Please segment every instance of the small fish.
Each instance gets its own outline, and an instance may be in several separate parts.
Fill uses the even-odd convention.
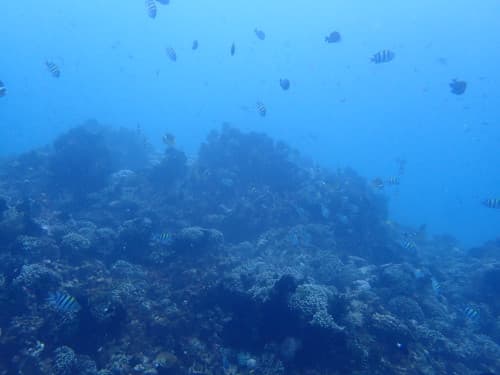
[[[326,206],[322,205],[321,206],[321,213],[324,219],[328,219],[330,216],[330,211]]]
[[[407,354],[409,353],[407,345],[401,342],[396,342],[396,346],[395,344],[397,350],[405,354]]]
[[[54,78],[59,78],[61,73],[59,68],[54,62],[50,61],[46,61],[46,66],[50,73]]]
[[[197,50],[199,45],[198,40],[194,40],[192,43],[192,50]]]
[[[177,56],[175,50],[171,47],[167,47],[166,49],[166,53],[169,58],[171,61],[176,62],[177,60]]]
[[[171,237],[172,236],[168,233],[161,233],[158,238],[161,241],[168,241]]]
[[[425,238],[426,226],[425,224],[421,224],[418,229],[411,229],[405,230],[401,233],[405,238],[416,239],[421,239],[423,240]]]
[[[1,97],[5,96],[7,91],[5,86],[3,82],[1,80],[0,82],[0,97]]]
[[[174,135],[170,133],[166,133],[162,138],[163,143],[169,147],[174,147],[176,143],[176,139]]]
[[[145,4],[148,16],[153,19],[156,17],[157,13],[157,9],[156,4],[154,1],[155,0],[145,0]]]
[[[256,28],[255,27],[254,31],[259,40],[265,40],[266,36],[265,32]]]
[[[396,163],[397,163],[399,167],[398,169],[398,173],[399,175],[403,175],[405,172],[406,167],[406,163],[407,163],[405,159],[400,158],[396,158]]]
[[[371,61],[372,62],[376,64],[387,63],[391,61],[395,58],[395,54],[393,51],[387,50],[383,50],[376,53],[372,56]]]
[[[267,110],[265,106],[262,102],[258,101],[256,104],[256,106],[257,110],[261,117],[265,117],[267,113]]]
[[[393,177],[389,177],[385,182],[388,186],[389,185],[395,186],[400,184],[400,181],[398,177],[394,176]]]
[[[230,49],[230,55],[233,56],[235,55],[235,43],[233,42]]]
[[[371,182],[373,187],[377,189],[382,190],[385,186],[383,179],[379,177],[375,177]]]
[[[288,79],[284,78],[282,79],[280,79],[280,87],[284,90],[286,91],[287,90],[290,88],[290,81]]]
[[[452,94],[459,95],[463,95],[466,90],[467,86],[467,82],[465,81],[460,81],[456,79],[453,79],[449,86]]]
[[[168,245],[172,243],[173,239],[173,238],[172,234],[164,232],[162,233],[155,234],[152,236],[152,240],[157,243],[163,245]]]
[[[441,289],[441,284],[433,277],[431,277],[431,282],[432,290],[433,290],[435,294],[439,294]]]
[[[329,35],[325,37],[325,42],[330,43],[337,43],[341,41],[341,35],[339,32],[335,31],[334,31],[329,34]]]
[[[65,292],[58,291],[56,292],[50,293],[47,299],[47,303],[54,309],[61,313],[75,313],[80,310],[80,306],[74,297]]]
[[[496,199],[490,198],[482,201],[482,204],[487,207],[489,208],[493,208],[500,209],[500,199]]]
[[[440,57],[436,59],[437,62],[442,65],[447,65],[448,63],[448,62],[447,58],[443,57]]]
[[[480,316],[478,309],[471,305],[467,305],[463,308],[462,312],[464,316],[466,319],[467,320],[471,322],[476,322],[479,320]]]
[[[402,232],[402,236],[405,236],[403,237],[413,239],[416,238],[418,236],[418,232],[411,230],[413,231],[406,231]]]
[[[418,269],[414,270],[414,277],[419,280],[424,278],[425,277],[425,273],[421,269]]]
[[[414,241],[405,239],[406,240],[401,241],[400,243],[402,247],[406,250],[411,251],[416,251],[418,248],[415,242]]]

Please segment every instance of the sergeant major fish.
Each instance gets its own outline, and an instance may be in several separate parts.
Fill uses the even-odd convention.
[[[405,173],[406,163],[407,163],[405,159],[400,158],[396,158],[396,163],[397,163],[399,167],[398,169],[398,173],[399,175],[403,175]]]
[[[385,186],[383,179],[380,177],[375,177],[371,182],[373,187],[377,189],[382,190]]]
[[[433,290],[435,294],[439,294],[441,289],[441,284],[433,277],[431,277],[431,284],[432,290]]]
[[[471,322],[475,322],[479,321],[480,317],[480,314],[477,308],[469,304],[463,307],[462,312],[463,315],[466,320]]]
[[[459,95],[461,95],[465,93],[467,87],[467,83],[466,81],[462,81],[455,79],[453,79],[449,86],[452,94]]]
[[[400,184],[400,182],[399,178],[394,176],[395,177],[390,177],[384,182],[388,185],[392,185],[395,186]]]
[[[160,245],[164,245],[166,246],[171,244],[173,240],[173,238],[172,234],[164,232],[156,234],[155,233],[152,237],[152,241]]]
[[[171,47],[167,47],[166,49],[166,53],[170,60],[176,63],[177,57],[175,50]]]
[[[267,113],[267,110],[265,106],[262,102],[258,101],[256,104],[256,107],[258,112],[261,117],[265,117]]]
[[[404,249],[408,251],[413,251],[411,252],[418,250],[417,244],[414,241],[405,239],[400,242],[400,244]]]
[[[284,78],[282,79],[280,79],[280,87],[284,90],[286,91],[287,90],[290,88],[290,81],[288,79]]]
[[[325,37],[325,42],[330,43],[337,43],[341,41],[341,35],[338,31],[334,31],[329,34],[329,35]]]
[[[59,78],[61,73],[59,68],[54,62],[50,61],[46,61],[46,66],[50,73],[54,78]]]
[[[175,147],[176,141],[176,139],[174,135],[170,133],[166,133],[162,138],[163,143],[169,147]]]
[[[255,27],[254,32],[258,38],[258,39],[263,40],[265,40],[266,36],[265,32],[256,28]]]
[[[373,55],[370,61],[376,64],[387,63],[391,61],[395,58],[395,54],[393,51],[389,50],[381,50]]]
[[[500,209],[500,199],[496,199],[490,198],[482,201],[482,204],[487,207],[489,208],[493,208]]]
[[[50,293],[47,299],[47,303],[55,310],[61,313],[75,313],[80,310],[80,306],[74,297],[65,292],[58,291],[56,292]]]
[[[145,4],[148,16],[153,19],[156,17],[157,13],[157,8],[154,0],[145,0]]]

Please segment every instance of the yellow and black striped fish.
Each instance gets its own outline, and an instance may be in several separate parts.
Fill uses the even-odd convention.
[[[145,0],[145,4],[148,16],[153,19],[156,17],[157,13],[157,8],[155,3],[154,0]]]
[[[380,190],[384,188],[384,182],[381,177],[377,177],[373,179],[372,182],[373,187]]]
[[[161,232],[161,233],[154,234],[152,237],[153,242],[154,242],[161,245],[168,245],[172,244],[173,240],[173,235],[169,233],[165,232]]]
[[[74,297],[66,293],[67,292],[58,291],[53,293],[50,293],[47,299],[47,303],[54,309],[62,313],[74,313],[80,310],[80,306]]]
[[[55,78],[59,78],[61,73],[59,68],[58,65],[51,61],[46,61],[46,66],[51,75]]]
[[[175,51],[172,47],[167,47],[166,49],[166,53],[169,59],[174,62],[177,60],[177,55]]]
[[[396,162],[398,165],[398,173],[399,175],[403,175],[405,173],[406,163],[407,163],[405,159],[400,158],[396,158]]]
[[[5,86],[1,80],[0,83],[0,97],[1,97],[5,96],[7,91]]]
[[[473,322],[477,322],[480,318],[480,313],[478,309],[474,306],[467,304],[462,309],[462,313],[464,317],[467,321]]]
[[[391,61],[395,58],[395,54],[393,51],[389,50],[382,50],[376,53],[375,53],[371,59],[371,63],[372,62],[376,64],[387,63]]]
[[[159,240],[163,241],[167,241],[171,239],[171,235],[168,233],[160,233],[158,237],[159,239]]]
[[[267,113],[267,110],[265,106],[262,102],[258,101],[256,104],[256,106],[257,110],[261,117],[265,117]]]
[[[418,247],[416,243],[412,240],[405,239],[401,241],[400,244],[403,248],[404,249],[408,251],[414,251],[418,250]]]
[[[170,133],[166,133],[162,138],[164,144],[168,146],[169,147],[174,147],[176,143],[176,139],[174,135]]]
[[[401,184],[400,183],[400,181],[398,177],[392,176],[394,177],[390,177],[384,182],[388,185],[393,185],[393,186]]]
[[[500,199],[489,198],[482,201],[482,204],[487,207],[489,208],[493,208],[500,209]]]

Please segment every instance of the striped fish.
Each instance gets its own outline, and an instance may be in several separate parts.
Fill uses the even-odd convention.
[[[171,47],[167,47],[166,49],[166,53],[170,60],[174,62],[177,60],[177,56],[175,50]]]
[[[479,320],[480,316],[478,309],[473,306],[469,305],[467,305],[463,308],[462,312],[466,320],[470,321],[471,322],[476,322]]]
[[[387,50],[383,50],[374,54],[372,58],[371,57],[371,62],[376,63],[374,64],[386,63],[391,61],[395,58],[395,54],[393,51]]]
[[[256,104],[256,107],[258,112],[261,117],[265,117],[267,113],[267,110],[265,106],[262,102],[258,101]]]
[[[411,240],[404,240],[400,242],[400,243],[403,248],[408,251],[414,251],[418,250],[418,248],[415,242]]]
[[[432,290],[433,290],[435,294],[439,294],[441,289],[441,284],[433,277],[431,277],[431,282]]]
[[[163,143],[169,147],[175,147],[176,143],[176,139],[174,135],[170,133],[166,133],[162,138]]]
[[[59,68],[58,65],[51,61],[46,61],[46,66],[51,75],[55,78],[59,78],[61,73]]]
[[[153,235],[152,237],[152,241],[160,245],[169,245],[173,242],[173,238],[172,234],[165,232],[161,232],[163,233],[158,233]]]
[[[154,0],[145,0],[145,4],[148,16],[153,19],[156,17],[157,13],[157,8],[155,3]]]
[[[255,27],[254,32],[258,39],[263,40],[265,40],[266,36],[265,32],[256,28]]]
[[[80,310],[80,306],[76,299],[72,296],[65,292],[59,291],[51,293],[47,299],[47,303],[55,310],[61,313],[75,313]]]
[[[487,207],[489,208],[493,208],[500,209],[500,199],[495,199],[489,198],[491,199],[486,199],[482,201],[482,204]]]
[[[5,86],[1,80],[0,83],[0,97],[1,97],[5,96],[7,91]]]
[[[392,185],[395,186],[400,184],[400,182],[399,178],[394,176],[395,177],[390,177],[384,182],[388,185]]]
[[[372,182],[371,181],[373,187],[380,190],[384,188],[384,182],[381,177],[377,177],[373,179]]]

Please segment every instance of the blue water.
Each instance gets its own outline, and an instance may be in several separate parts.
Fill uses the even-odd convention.
[[[398,188],[388,189],[392,219],[416,226],[425,223],[430,233],[449,233],[469,247],[500,235],[500,212],[482,207],[480,200],[500,197],[500,114],[499,104],[500,62],[500,2],[493,0],[471,1],[379,1],[375,2],[318,0],[310,3],[300,1],[172,0],[168,6],[159,5],[156,20],[148,18],[143,0],[65,1],[1,1],[0,6],[0,79],[7,86],[7,95],[0,99],[0,155],[22,152],[51,142],[59,133],[90,118],[112,125],[143,129],[155,146],[161,147],[161,136],[167,131],[175,134],[180,148],[193,155],[208,132],[226,121],[244,130],[257,130],[286,141],[319,163],[333,168],[350,166],[368,179],[378,176],[388,177],[397,174],[396,157],[407,159],[407,168]],[[395,51],[395,61],[375,66],[368,59],[382,48]],[[447,86],[454,77],[469,82],[465,95],[454,96]],[[51,77],[43,62],[50,59],[61,67],[61,79]],[[323,38],[335,29],[342,33],[342,43],[326,44]],[[254,106],[260,100],[267,106],[267,117],[260,118]],[[165,47],[174,47],[179,59],[174,63],[167,59]],[[286,93],[279,88],[279,78],[290,78],[291,88]],[[266,41],[258,40],[253,31],[256,27],[266,32]],[[199,39],[199,50],[191,51],[192,40]],[[228,51],[233,40],[237,48],[233,58]]]

